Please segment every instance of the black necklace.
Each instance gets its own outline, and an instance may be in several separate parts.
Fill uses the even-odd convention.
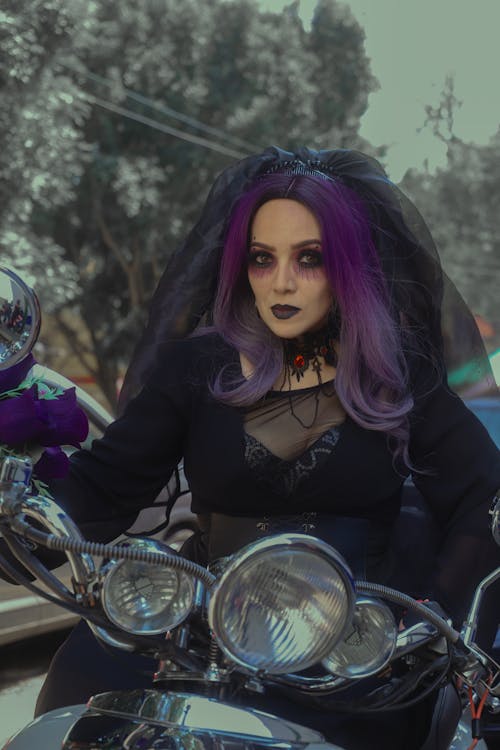
[[[326,364],[336,367],[338,361],[337,354],[334,347],[334,341],[331,330],[323,329],[319,331],[305,334],[303,338],[299,341],[295,339],[288,339],[284,341],[284,351],[285,369],[290,376],[295,376],[298,383],[310,367],[316,372],[320,385],[321,383],[321,371],[322,367],[320,359],[321,357]]]

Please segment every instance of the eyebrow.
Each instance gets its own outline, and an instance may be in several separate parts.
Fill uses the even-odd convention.
[[[299,249],[308,246],[312,244],[321,245],[321,241],[318,239],[308,239],[292,245],[292,249]],[[274,251],[275,247],[266,244],[261,242],[255,241],[251,241],[249,246],[256,246],[267,250]]]

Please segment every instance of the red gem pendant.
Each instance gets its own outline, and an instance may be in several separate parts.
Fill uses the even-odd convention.
[[[303,355],[299,354],[300,355],[296,355],[293,361],[294,362],[294,366],[297,370],[301,370],[305,365],[306,364],[305,359]]]

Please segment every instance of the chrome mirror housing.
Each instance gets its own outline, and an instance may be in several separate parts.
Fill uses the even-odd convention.
[[[9,369],[27,357],[31,351],[38,337],[41,323],[41,315],[39,301],[34,291],[28,287],[22,279],[12,271],[0,266],[0,371]]]

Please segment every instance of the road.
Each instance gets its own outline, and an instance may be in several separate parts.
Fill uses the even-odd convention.
[[[0,647],[0,748],[13,733],[27,724],[32,718],[37,695],[42,683],[52,655],[64,638],[66,633],[55,633],[25,640],[23,643]]]

